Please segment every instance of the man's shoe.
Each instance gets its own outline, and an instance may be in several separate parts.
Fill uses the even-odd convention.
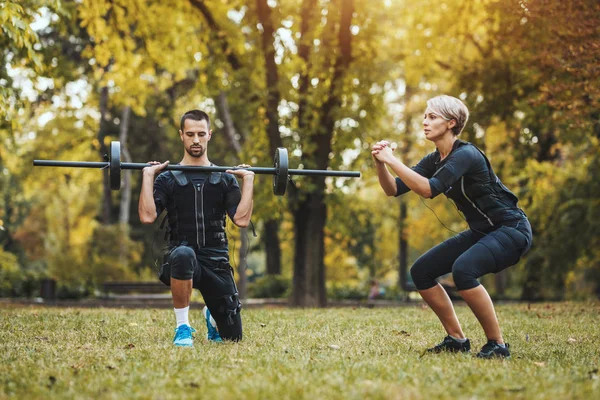
[[[208,332],[207,337],[208,341],[219,342],[223,342],[217,329],[216,321],[214,319],[211,315],[209,309],[205,306],[203,309],[203,314],[205,318]]]
[[[189,347],[193,347],[193,338],[192,333],[196,331],[188,325],[184,324],[175,329],[175,336],[173,340],[174,345],[178,346]]]
[[[494,340],[489,340],[482,348],[480,352],[477,355],[478,358],[483,358],[487,359],[494,358],[509,358],[510,356],[509,347],[509,343],[505,343],[504,347],[500,345]]]
[[[442,342],[435,346],[426,350],[430,353],[453,352],[470,352],[470,343],[469,339],[462,343],[451,337],[447,335]]]

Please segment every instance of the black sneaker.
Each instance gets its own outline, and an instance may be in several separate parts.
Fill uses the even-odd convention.
[[[480,352],[477,355],[478,358],[484,358],[488,359],[493,358],[509,358],[510,356],[509,348],[509,344],[505,342],[505,347],[500,346],[497,342],[493,340],[489,340],[482,348]]]
[[[426,350],[426,352],[432,353],[451,352],[470,352],[470,343],[469,339],[462,343],[453,338],[449,336],[446,336],[443,341],[434,347]]]

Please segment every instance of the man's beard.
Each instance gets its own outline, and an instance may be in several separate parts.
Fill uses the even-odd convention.
[[[190,149],[186,148],[186,152],[191,156],[195,158],[199,158],[203,156],[205,153],[205,148],[201,146],[197,146],[199,147],[189,148]],[[193,149],[195,149],[198,148],[200,151],[196,153],[193,152]]]

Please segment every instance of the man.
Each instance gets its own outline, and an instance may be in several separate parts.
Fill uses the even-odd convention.
[[[170,162],[161,163],[153,161],[150,166],[143,169],[143,179],[138,209],[141,222],[147,224],[153,223],[166,208],[169,227],[169,248],[161,268],[159,279],[171,287],[173,302],[177,325],[173,342],[177,346],[193,346],[193,337],[188,315],[190,299],[193,287],[199,289],[203,296],[206,306],[204,312],[207,324],[209,340],[218,341],[222,339],[238,341],[242,339],[241,305],[229,260],[228,243],[225,231],[225,213],[238,227],[248,227],[253,209],[253,189],[254,173],[245,169],[228,170],[224,173],[210,172],[162,171]],[[191,110],[182,115],[179,134],[185,150],[181,165],[198,166],[213,166],[208,158],[208,144],[212,136],[209,116],[201,110]],[[243,180],[241,191],[235,176]],[[247,164],[238,166],[247,169]]]

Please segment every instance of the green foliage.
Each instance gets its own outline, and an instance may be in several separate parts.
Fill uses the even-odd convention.
[[[133,266],[138,264],[141,256],[142,244],[131,240],[126,228],[118,225],[98,225],[92,237],[94,245],[91,249],[91,254],[89,254],[89,273],[94,283],[99,284],[105,281],[117,280],[135,280],[136,276]]]
[[[343,300],[363,300],[367,298],[369,293],[369,286],[359,283],[354,283],[332,282],[327,287],[327,295],[328,299]]]
[[[291,288],[291,280],[278,275],[265,275],[258,278],[253,282],[248,285],[248,296],[251,298],[283,298],[289,296]]]
[[[17,258],[14,254],[6,252],[0,247],[0,297],[8,297],[12,294],[12,290],[15,285],[20,279],[20,267]]]
[[[223,166],[241,160],[257,166],[271,164],[267,132],[268,96],[276,88],[282,97],[276,111],[282,143],[290,150],[290,166],[315,167],[317,149],[332,146],[325,158],[326,167],[362,170],[362,179],[328,179],[325,186],[328,215],[325,231],[325,259],[327,283],[354,288],[372,277],[397,282],[399,208],[397,199],[384,197],[373,172],[369,148],[376,140],[389,139],[399,144],[398,156],[411,165],[434,148],[420,134],[420,120],[426,99],[442,92],[462,97],[470,108],[472,117],[462,137],[484,147],[498,175],[518,196],[534,227],[534,247],[521,264],[509,270],[513,287],[522,286],[541,296],[589,296],[600,288],[597,244],[600,234],[590,221],[598,220],[598,154],[600,86],[597,81],[600,52],[597,43],[600,16],[596,1],[480,0],[353,1],[354,11],[351,23],[351,58],[342,74],[334,72],[340,51],[339,34],[340,10],[351,2],[315,1],[305,32],[301,27],[307,0],[285,0],[270,9],[274,30],[273,43],[264,43],[256,3],[237,0],[209,1],[112,0],[71,2],[10,0],[0,3],[0,91],[0,250],[16,260],[26,273],[54,276],[79,288],[105,279],[147,276],[153,263],[151,247],[156,227],[142,226],[135,216],[137,196],[131,203],[132,219],[128,228],[100,226],[102,173],[96,170],[31,169],[32,158],[99,160],[99,89],[109,88],[103,132],[105,142],[116,139],[123,106],[133,107],[128,144],[133,160],[178,159],[182,152],[177,134],[178,116],[190,108],[204,108],[215,118],[209,157]],[[446,199],[422,200],[410,193],[403,198],[409,208],[404,231],[409,247],[409,262],[452,234],[437,221],[458,232],[466,225]],[[294,260],[294,225],[287,198],[273,197],[268,175],[256,179],[254,222],[272,218],[279,219],[284,276],[291,277]],[[220,94],[227,98],[242,151],[235,155],[225,134]],[[274,44],[278,81],[271,88],[266,78],[265,51]],[[317,188],[313,178],[296,177],[301,194]],[[265,291],[284,290],[273,283],[264,281]],[[329,116],[335,120],[330,132],[322,132]],[[332,134],[327,145],[317,143],[321,134]],[[133,174],[133,192],[139,192],[139,175]],[[47,27],[34,29],[33,21],[47,22]],[[112,193],[112,217],[119,194]]]
[[[532,269],[542,267],[544,272],[539,275],[543,290],[530,294],[534,297],[543,298],[561,297],[564,292],[567,296],[589,296],[600,287],[597,273],[600,269],[600,249],[592,242],[600,236],[600,231],[596,223],[600,215],[600,202],[596,194],[600,193],[600,147],[596,141],[595,145],[588,151],[579,151],[577,158],[580,162],[558,169],[553,164],[530,161],[528,168],[531,178],[524,201],[529,202],[530,217],[536,234],[534,238],[535,244],[531,257],[536,262],[527,262],[526,269]],[[530,280],[530,272],[523,277]]]

